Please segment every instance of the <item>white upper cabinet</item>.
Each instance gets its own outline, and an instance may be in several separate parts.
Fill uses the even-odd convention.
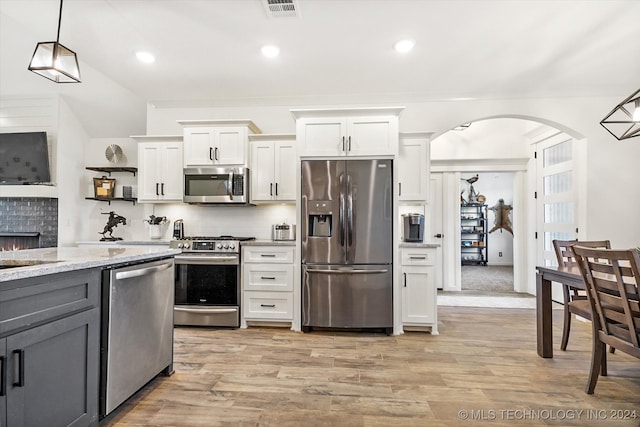
[[[408,132],[400,134],[398,162],[398,187],[397,189],[400,201],[413,201],[424,202],[428,201],[430,153],[429,146],[432,132]]]
[[[251,157],[251,200],[256,203],[265,202],[295,202],[296,196],[296,145],[295,134],[277,134],[269,135],[250,135]]]
[[[138,202],[150,202],[155,203],[162,202],[181,202],[183,198],[183,175],[182,171],[183,157],[183,149],[182,136],[136,136],[131,137],[138,142]]]
[[[258,134],[262,132],[251,120],[183,120],[177,122],[184,127],[184,167],[223,166],[246,166],[248,162],[248,134],[253,133]]]
[[[393,155],[397,154],[398,140],[398,118],[403,107],[384,108],[309,110],[291,110],[296,120],[296,133],[298,141],[300,156],[352,156]]]

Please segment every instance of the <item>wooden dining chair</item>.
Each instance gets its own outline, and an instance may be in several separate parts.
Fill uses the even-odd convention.
[[[603,363],[606,363],[606,353],[605,348],[607,344],[623,352],[640,359],[640,300],[638,290],[640,279],[640,255],[637,249],[621,250],[587,248],[578,244],[573,246],[574,254],[587,288],[588,299],[594,313],[592,321],[593,343],[591,366],[586,389],[586,394],[593,394]]]
[[[564,308],[564,317],[562,337],[560,349],[566,351],[570,333],[572,313],[588,320],[592,320],[591,308],[587,299],[587,295],[585,291],[563,284],[562,284]],[[553,240],[553,244],[559,266],[569,267],[577,265],[571,247],[578,244],[585,247],[607,249],[611,249],[610,240],[594,241],[562,240]],[[606,375],[606,365],[604,374]],[[615,351],[612,347],[611,352]]]

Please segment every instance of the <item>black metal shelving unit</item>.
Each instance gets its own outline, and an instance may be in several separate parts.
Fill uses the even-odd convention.
[[[483,204],[467,204],[460,205],[461,241],[461,265],[479,265],[486,266],[488,261],[488,227],[487,205]]]

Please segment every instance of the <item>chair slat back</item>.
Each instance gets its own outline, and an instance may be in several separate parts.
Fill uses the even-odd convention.
[[[553,240],[553,244],[559,266],[569,267],[577,264],[571,247],[577,244],[584,247],[593,248],[598,248],[611,249],[610,240],[595,240],[589,241],[567,240]]]
[[[638,285],[640,281],[640,255],[636,249],[625,250],[595,249],[582,246],[578,242],[572,249],[586,285],[593,312],[598,314],[594,318],[594,328],[598,329],[601,340],[634,355],[640,355],[640,298],[638,290]]]

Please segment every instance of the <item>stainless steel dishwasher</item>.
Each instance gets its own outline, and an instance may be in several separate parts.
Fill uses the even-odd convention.
[[[173,317],[174,295],[174,259],[170,258],[111,269],[103,271],[102,296],[100,406],[100,417],[106,416],[157,375],[161,372],[169,376],[173,371]]]

